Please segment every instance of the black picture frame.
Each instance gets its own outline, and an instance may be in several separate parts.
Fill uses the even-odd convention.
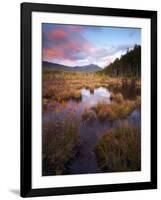
[[[24,197],[45,196],[50,195],[57,195],[91,193],[107,192],[120,191],[139,190],[148,189],[157,189],[157,13],[156,11],[134,10],[126,9],[104,8],[92,7],[57,5],[46,4],[28,3],[22,3],[21,6],[21,196]],[[31,27],[32,13],[33,11],[42,12],[70,13],[81,14],[107,16],[135,17],[138,18],[147,18],[151,20],[151,182],[128,183],[116,184],[100,185],[86,186],[62,187],[56,188],[52,188],[32,189],[32,177],[31,179],[32,171],[31,165],[32,163],[32,148],[31,144],[32,138],[32,134],[31,130],[32,124],[31,120],[32,108],[31,100],[32,90],[31,92],[32,85],[32,81],[31,77],[32,68],[31,63],[32,59],[31,48],[32,42]]]

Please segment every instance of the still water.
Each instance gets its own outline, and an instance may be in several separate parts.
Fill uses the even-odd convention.
[[[106,131],[120,122],[116,121],[116,122],[112,124],[107,120],[103,121],[104,122],[100,121],[97,117],[91,122],[86,122],[80,123],[80,146],[78,152],[75,157],[75,158],[71,160],[68,164],[65,174],[77,174],[92,173],[101,172],[101,171],[98,166],[96,157],[94,151],[93,153],[93,149],[96,144],[99,137]],[[42,118],[43,123],[46,123],[50,121],[60,120],[61,120],[66,117],[70,112],[74,112],[79,120],[81,120],[81,116],[84,110],[88,108],[89,109],[95,106],[99,102],[104,102],[108,104],[112,103],[111,102],[110,98],[111,94],[109,90],[108,89],[103,87],[99,87],[91,91],[89,89],[83,88],[81,90],[81,100],[78,102],[79,101],[69,100],[64,107],[62,105],[58,103],[56,107],[59,109],[59,112],[48,111],[48,112],[43,113],[43,120]],[[140,127],[141,116],[140,111],[136,110],[134,110],[126,119],[122,120],[121,121],[121,122],[126,121],[136,126]]]

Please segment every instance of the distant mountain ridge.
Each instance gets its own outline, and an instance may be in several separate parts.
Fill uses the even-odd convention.
[[[47,68],[55,70],[59,70],[70,71],[85,72],[95,72],[101,70],[101,68],[97,65],[93,64],[81,66],[77,66],[73,67],[62,65],[57,63],[53,63],[45,61],[42,62],[43,68]]]

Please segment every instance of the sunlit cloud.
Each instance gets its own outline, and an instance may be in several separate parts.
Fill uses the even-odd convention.
[[[113,44],[112,41],[113,39],[115,41],[112,34],[110,35],[108,31],[108,27],[103,29],[100,27],[82,26],[50,24],[43,24],[42,39],[42,50],[43,60],[45,61],[62,64],[70,66],[81,66],[91,64],[96,64],[102,67],[106,66],[110,63],[114,61],[118,57],[119,57],[123,54],[129,49],[133,47],[136,42],[137,44],[139,40],[140,42],[140,38],[135,38],[136,33],[130,37],[134,38],[129,41],[124,40],[124,36],[122,33],[122,38],[118,39],[120,36],[118,31],[118,37],[115,36],[118,44]],[[138,31],[138,29],[132,30],[127,29],[123,33],[128,35]],[[117,29],[114,27],[112,31],[116,33]],[[101,42],[96,43],[97,40]],[[97,33],[98,34],[92,34]],[[111,32],[111,27],[110,30]]]

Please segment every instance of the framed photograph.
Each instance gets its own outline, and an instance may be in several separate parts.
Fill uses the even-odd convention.
[[[74,6],[28,3],[21,3],[21,10],[21,197],[90,193],[148,189],[157,189],[157,11],[152,11],[120,9]]]

